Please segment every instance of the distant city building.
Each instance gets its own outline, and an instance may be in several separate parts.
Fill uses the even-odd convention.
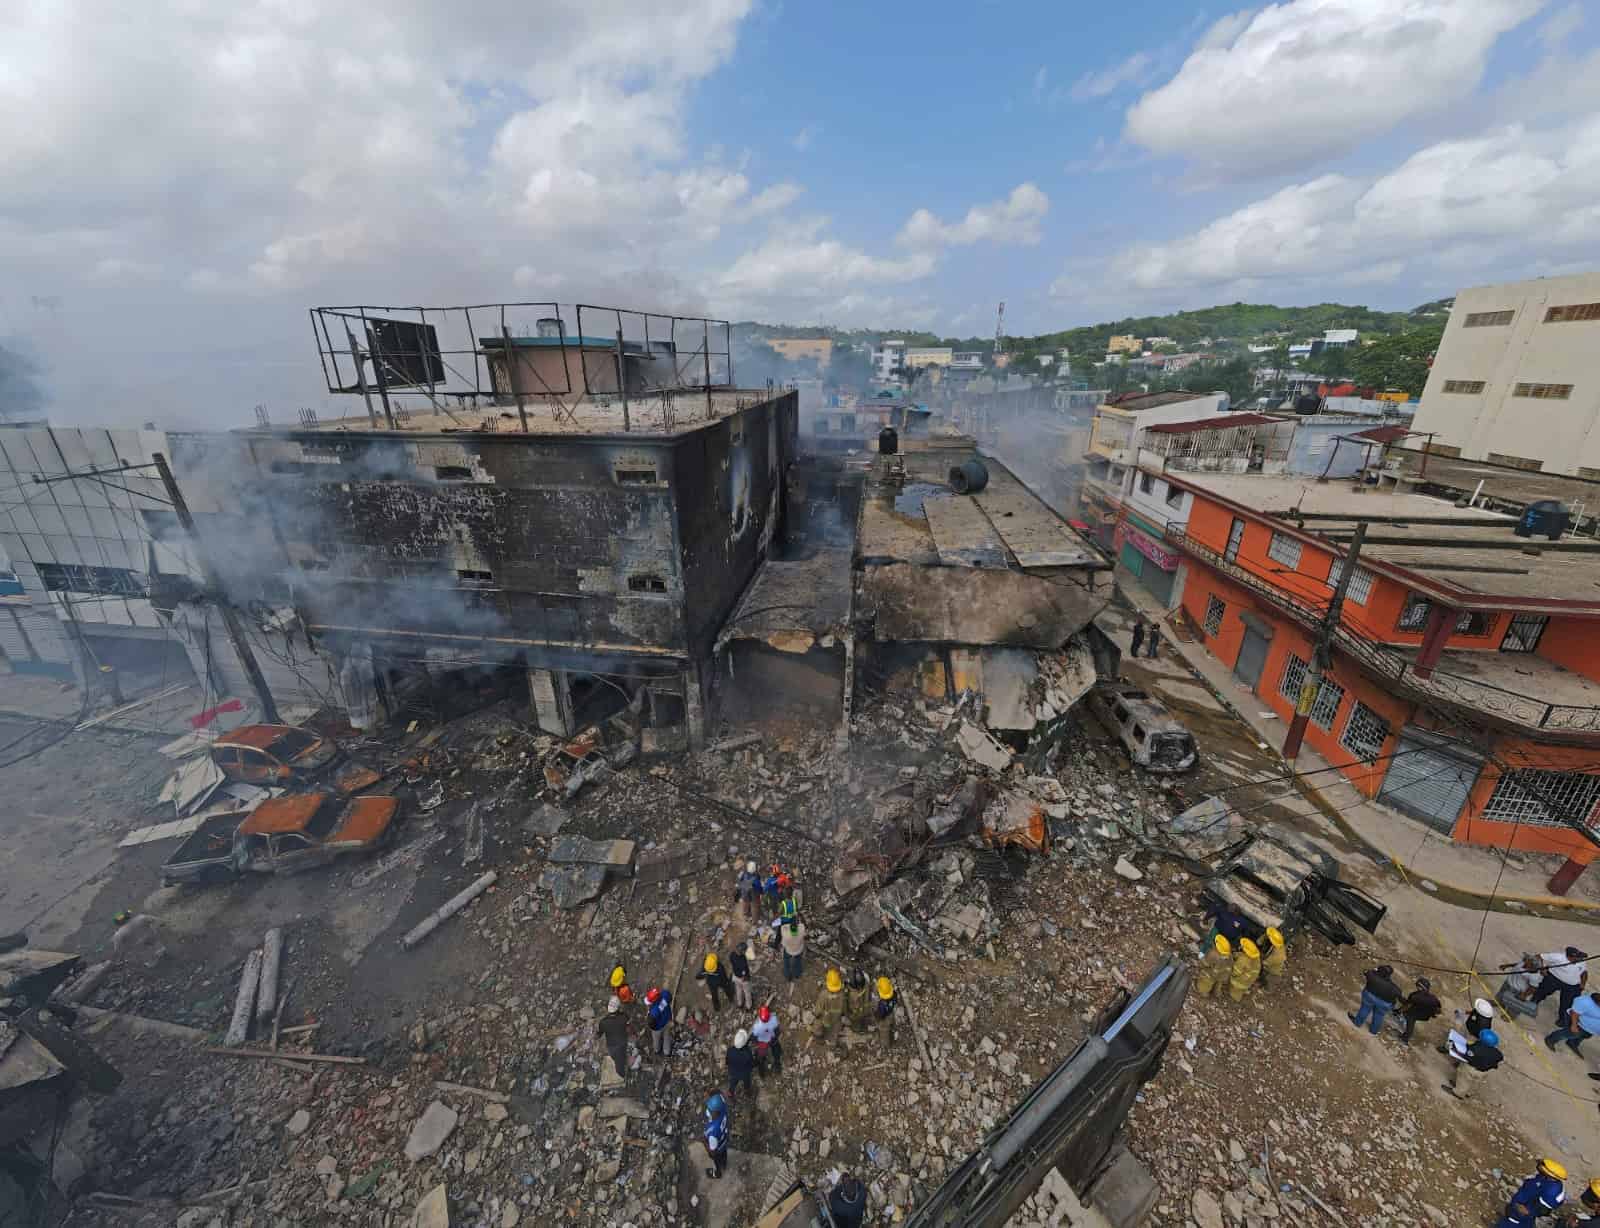
[[[1132,335],[1112,335],[1109,339],[1107,345],[1108,351],[1114,353],[1137,353],[1144,348],[1142,339]]]
[[[874,377],[882,383],[898,378],[898,374],[904,369],[905,363],[906,346],[904,340],[894,339],[886,339],[872,350],[872,361]]]
[[[908,369],[914,369],[928,367],[947,367],[953,362],[954,350],[947,347],[908,347],[905,351],[905,364]]]
[[[1323,348],[1344,348],[1356,344],[1358,336],[1358,329],[1327,329],[1322,339]]]
[[[1600,480],[1600,271],[1468,289],[1457,295],[1416,414],[1415,430],[1434,433],[1433,451],[1527,469]]]
[[[982,352],[953,352],[949,366],[952,371],[960,371],[981,372],[984,365]]]
[[[830,362],[834,345],[833,339],[823,338],[818,339],[802,338],[772,338],[766,343],[785,358],[791,361],[813,360],[821,367],[826,367]]]

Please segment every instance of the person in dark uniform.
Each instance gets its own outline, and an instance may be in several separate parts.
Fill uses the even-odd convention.
[[[1134,659],[1139,657],[1146,633],[1146,628],[1142,618],[1136,618],[1131,635],[1131,655]]]
[[[828,1201],[828,1210],[837,1228],[860,1228],[864,1221],[867,1203],[866,1189],[863,1183],[851,1173],[846,1173],[830,1194]]]
[[[1402,1026],[1400,1040],[1409,1045],[1417,1023],[1427,1021],[1437,1017],[1443,1009],[1439,1000],[1432,992],[1430,981],[1425,977],[1418,977],[1415,982],[1416,988],[1401,1001],[1399,1010]]]
[[[1558,1213],[1555,1222],[1559,1228],[1600,1228],[1600,1177],[1591,1181],[1581,1194],[1579,1200],[1583,1215],[1576,1207]]]

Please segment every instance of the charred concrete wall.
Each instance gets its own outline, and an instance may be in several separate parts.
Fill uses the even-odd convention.
[[[512,658],[532,648],[561,654],[562,667],[603,670],[617,658],[684,658],[708,654],[715,632],[780,525],[782,474],[794,436],[794,395],[789,393],[680,436],[440,435],[320,431],[173,436],[174,464],[208,551],[236,603],[291,604],[315,632],[349,637],[410,636],[478,643]]]
[[[786,525],[785,476],[795,453],[798,425],[798,395],[790,391],[680,440],[675,460],[679,538],[682,544],[686,598],[687,634],[692,653],[699,660],[709,656],[716,636],[762,561],[784,536]]]

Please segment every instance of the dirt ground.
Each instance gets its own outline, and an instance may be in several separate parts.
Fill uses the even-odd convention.
[[[796,723],[768,725],[755,747],[630,763],[560,807],[568,834],[685,850],[706,865],[655,885],[614,881],[591,907],[561,911],[540,883],[553,843],[537,822],[550,795],[539,769],[542,741],[510,701],[451,724],[434,746],[420,791],[442,779],[444,804],[409,816],[385,860],[207,888],[159,888],[158,869],[171,844],[114,850],[125,831],[164,817],[153,799],[170,766],[149,738],[76,735],[3,773],[14,797],[0,895],[8,930],[32,923],[37,941],[105,959],[120,909],[152,915],[166,951],[152,967],[120,966],[89,1000],[95,1007],[221,1034],[243,960],[270,925],[286,928],[284,1028],[284,1050],[361,1059],[360,1064],[286,1064],[225,1056],[109,1018],[81,1025],[125,1078],[115,1095],[83,1098],[60,1139],[81,1166],[74,1223],[405,1223],[427,1191],[443,1183],[459,1224],[747,1223],[775,1170],[823,1183],[842,1166],[871,1178],[877,1223],[902,1218],[1077,1041],[1092,1013],[1169,951],[1194,951],[1198,884],[1179,866],[1153,860],[1112,823],[1139,815],[1167,817],[1207,792],[1282,771],[1176,664],[1127,668],[1165,693],[1197,729],[1207,758],[1199,773],[1175,783],[1137,774],[1091,721],[1072,732],[1051,773],[1069,800],[1049,855],[998,855],[957,842],[915,871],[949,910],[970,904],[983,919],[976,934],[933,931],[938,954],[895,931],[854,960],[837,944],[831,872],[844,847],[876,824],[953,794],[973,767],[953,749],[950,716],[904,696],[864,697],[846,751],[830,731]],[[1151,1223],[1187,1226],[1203,1191],[1231,1222],[1318,1219],[1313,1195],[1354,1224],[1485,1222],[1540,1152],[1557,1151],[1586,1172],[1595,1105],[1575,1059],[1551,1056],[1581,1102],[1545,1070],[1542,1048],[1516,1050],[1474,1104],[1446,1096],[1440,1055],[1350,1027],[1361,971],[1381,957],[1460,967],[1481,917],[1404,885],[1354,856],[1355,881],[1389,901],[1392,915],[1360,950],[1297,938],[1288,983],[1235,1002],[1191,996],[1166,1062],[1129,1117],[1129,1140],[1164,1192]],[[722,1053],[749,1012],[711,1011],[693,976],[703,955],[746,936],[731,902],[733,872],[747,857],[797,874],[812,935],[805,979],[792,993],[759,943],[754,990],[780,1014],[788,1054],[783,1074],[735,1101],[733,1147],[752,1156],[713,1203],[700,1197],[699,1104],[723,1080]],[[829,963],[892,976],[909,997],[931,1064],[908,1027],[886,1053],[868,1036],[809,1043],[809,1018]],[[618,961],[634,987],[675,986],[680,1012],[675,1056],[653,1060],[636,1032],[623,1088],[601,1090],[597,1026]],[[1483,952],[1554,948],[1571,925],[1492,913]],[[476,903],[410,952],[399,936],[489,867],[500,881]],[[458,1116],[435,1153],[412,1160],[403,1154],[417,1122],[435,1100]],[[1303,812],[1273,802],[1282,786],[1258,786],[1257,817],[1314,828]],[[360,752],[386,764],[418,753],[426,727]],[[467,864],[469,815],[476,802],[485,833],[482,858]],[[1129,854],[1145,875],[1133,883],[1111,872],[1118,854]],[[93,1190],[142,1202],[95,1207]]]

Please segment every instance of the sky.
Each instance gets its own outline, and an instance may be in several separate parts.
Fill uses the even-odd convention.
[[[1567,0],[1290,0],[1260,8],[1207,10],[1155,0],[1096,6],[1030,0],[868,5],[780,0],[396,0],[380,5],[319,0],[150,0],[112,7],[86,0],[19,0],[0,50],[0,342],[33,360],[53,418],[230,427],[261,403],[280,422],[301,406],[350,412],[324,385],[306,310],[322,303],[441,304],[558,298],[765,321],[992,335],[1000,299],[1013,335],[1236,300],[1407,308],[1479,283],[1600,268],[1600,7]]]

